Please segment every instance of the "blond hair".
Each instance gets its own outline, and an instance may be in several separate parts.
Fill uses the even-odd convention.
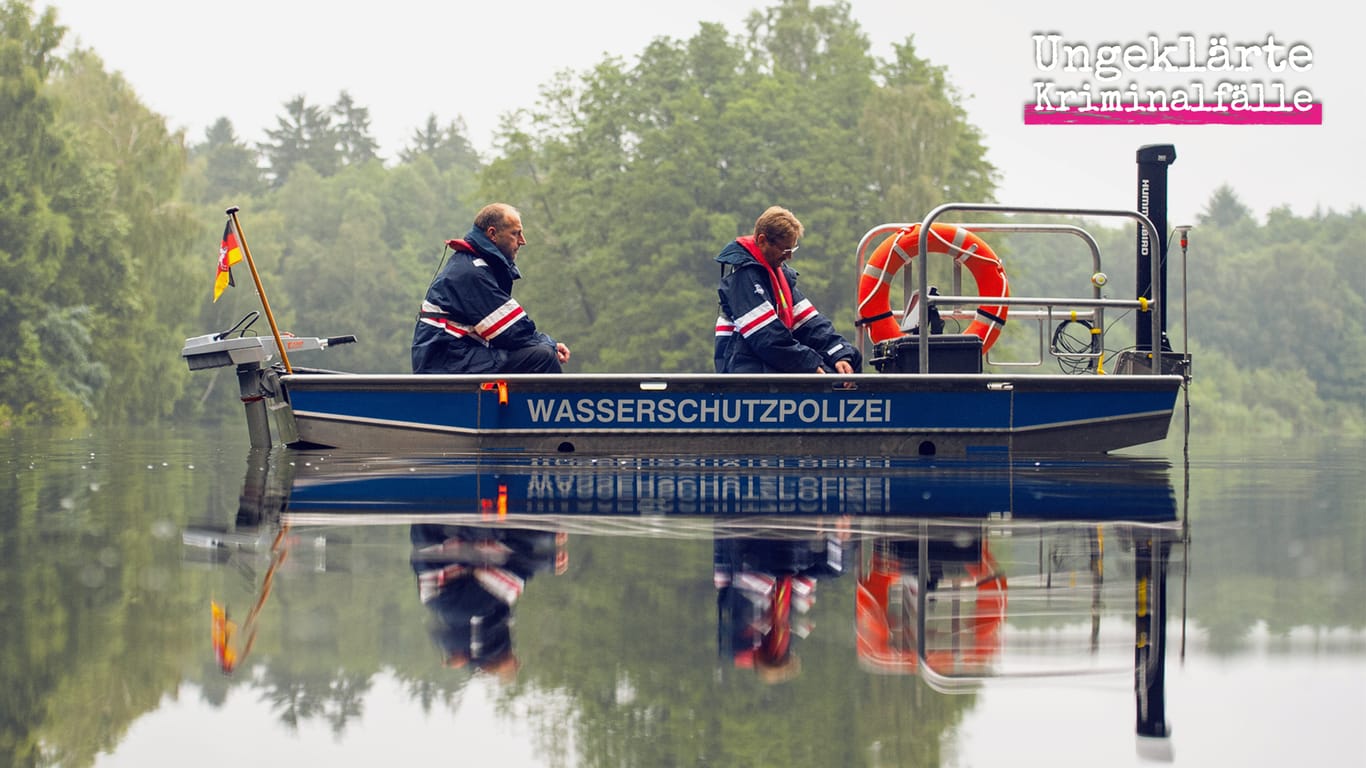
[[[804,233],[803,225],[790,211],[780,206],[775,205],[763,212],[755,222],[754,233],[756,239],[761,233],[771,242],[781,243],[786,242],[795,243]]]

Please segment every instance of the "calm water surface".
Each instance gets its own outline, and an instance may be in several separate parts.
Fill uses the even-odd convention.
[[[103,433],[68,439],[16,434],[0,440],[0,766],[175,766],[423,764],[525,766],[720,766],[1277,765],[1358,760],[1366,678],[1366,444],[1195,441],[1187,459],[1178,443],[1122,460],[984,466],[960,462],[750,460],[722,467],[692,460],[384,460],[280,451],[253,455],[234,430]]]

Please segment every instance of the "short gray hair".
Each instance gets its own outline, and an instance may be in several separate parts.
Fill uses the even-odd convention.
[[[516,215],[520,217],[520,213],[513,206],[503,203],[492,203],[485,206],[476,214],[473,225],[476,230],[483,232],[490,227],[501,228],[506,222],[510,215]]]

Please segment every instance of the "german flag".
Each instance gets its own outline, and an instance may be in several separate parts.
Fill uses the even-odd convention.
[[[243,258],[237,235],[230,219],[226,222],[220,249],[214,291],[214,299],[215,303],[226,287],[236,285],[231,272],[232,266],[241,262]]]

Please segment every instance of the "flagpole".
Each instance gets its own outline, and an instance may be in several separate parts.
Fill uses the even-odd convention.
[[[232,220],[234,228],[255,284],[256,290],[280,353],[286,374],[293,373],[278,327],[271,311],[245,237],[240,225],[237,214],[240,209],[236,205],[226,209],[226,213]]]

